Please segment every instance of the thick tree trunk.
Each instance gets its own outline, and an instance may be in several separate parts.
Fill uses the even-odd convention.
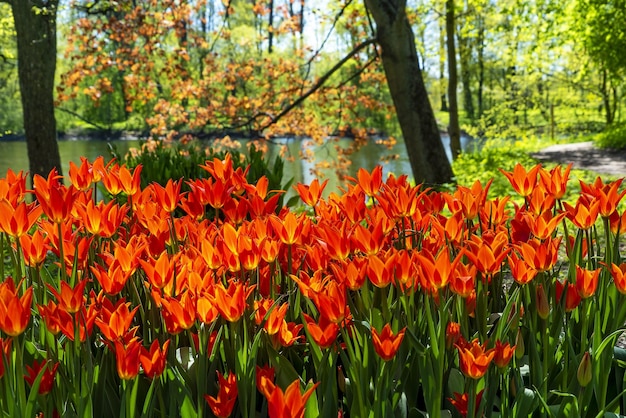
[[[450,163],[443,147],[435,117],[427,93],[419,64],[412,30],[406,15],[406,2],[397,0],[364,0],[375,21],[377,28],[377,40],[382,50],[382,60],[387,80],[405,142],[415,181],[431,184],[440,184],[452,181],[453,175]]]
[[[18,61],[18,72],[30,171],[31,176],[38,174],[46,177],[54,167],[61,174],[61,164],[58,146],[53,94],[56,63],[56,17],[58,0],[45,1],[37,0],[12,0],[11,3],[17,37]]]
[[[453,0],[446,0],[446,33],[448,65],[448,73],[449,77],[448,84],[449,114],[449,120],[448,133],[450,140],[450,146],[453,160],[461,153],[460,132],[458,108],[457,90],[458,80],[455,41],[455,9]]]

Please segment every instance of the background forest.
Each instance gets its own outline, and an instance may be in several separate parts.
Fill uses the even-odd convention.
[[[159,138],[220,137],[228,134],[255,138],[298,135],[322,141],[330,135],[354,136],[356,145],[373,134],[392,139],[401,135],[380,59],[381,49],[375,44],[375,26],[362,1],[316,2],[294,0],[92,1],[71,0],[59,3],[57,17],[56,115],[58,132],[81,134],[90,129],[106,137],[120,131],[133,131]],[[441,129],[455,129],[456,119],[469,135],[484,138],[522,139],[533,135],[568,136],[601,129],[620,120],[620,105],[623,100],[623,73],[626,68],[626,6],[620,1],[487,0],[445,1],[422,0],[405,2],[387,1],[369,2],[404,8],[413,31],[426,86]],[[17,135],[23,132],[17,69],[17,49],[10,5],[0,2],[0,132]]]

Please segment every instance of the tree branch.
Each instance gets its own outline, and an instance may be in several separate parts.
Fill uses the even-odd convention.
[[[95,127],[100,130],[105,131],[109,130],[111,128],[107,128],[87,119],[73,111],[60,107],[56,107],[56,109],[62,111],[71,115]]]
[[[259,131],[262,131],[275,123],[287,114],[314,93],[338,70],[348,61],[363,49],[370,45],[374,44],[377,41],[373,38],[371,38],[359,44],[342,59],[338,62],[327,72],[321,77],[317,81],[312,87],[294,101],[287,106],[277,115],[271,118],[270,122],[267,123],[259,128]]]

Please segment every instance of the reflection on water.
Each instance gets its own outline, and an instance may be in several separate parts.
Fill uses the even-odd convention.
[[[269,147],[268,157],[271,162],[284,146],[286,147],[284,178],[285,182],[293,177],[293,184],[299,183],[310,184],[314,177],[313,170],[317,163],[325,163],[330,167],[338,160],[335,144],[345,148],[349,147],[352,141],[348,139],[342,139],[337,142],[331,142],[321,145],[316,145],[304,139],[273,140]],[[410,166],[403,142],[398,141],[391,149],[371,141],[350,156],[350,165],[348,169],[348,175],[355,176],[359,168],[370,170],[379,164],[383,166],[384,177],[389,173],[393,173],[397,175],[410,174]],[[120,154],[124,154],[132,147],[137,147],[140,142],[133,140],[114,140],[110,141],[85,140],[59,141],[59,147],[65,176],[69,169],[69,161],[80,164],[80,157],[83,156],[92,161],[99,156],[104,156],[106,161],[110,160],[109,145],[115,146]],[[26,147],[26,143],[22,141],[0,141],[0,177],[10,168],[15,171],[23,170],[28,172],[28,163]],[[341,184],[336,174],[332,168],[324,168],[319,171],[323,177],[330,179],[325,193],[336,191]],[[307,161],[300,158],[300,151],[308,147],[315,157],[312,161]],[[385,158],[393,155],[399,155],[396,159]],[[447,142],[447,138],[442,139],[448,151]]]

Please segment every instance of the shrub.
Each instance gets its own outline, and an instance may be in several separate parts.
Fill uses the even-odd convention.
[[[609,127],[604,131],[600,133],[595,136],[594,141],[597,146],[601,148],[607,148],[622,149],[626,148],[626,123],[622,123],[620,124],[616,124]]]

